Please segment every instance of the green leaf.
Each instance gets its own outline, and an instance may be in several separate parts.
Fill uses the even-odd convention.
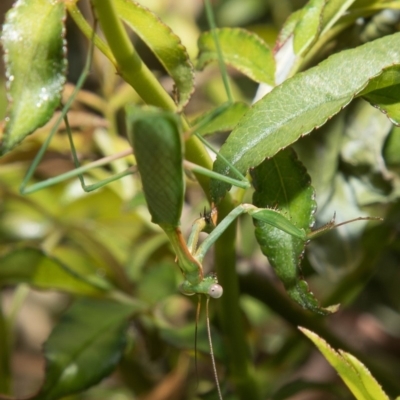
[[[352,99],[366,87],[371,79],[381,74],[385,68],[389,68],[394,64],[400,64],[400,49],[398,45],[400,38],[400,32],[369,43],[354,49],[343,51],[330,57],[317,66],[303,73],[299,73],[275,88],[252,107],[246,114],[231,134],[221,149],[221,154],[241,172],[245,173],[249,167],[258,165],[267,157],[271,157],[279,151],[320,126],[344,107],[349,104]],[[223,196],[230,186],[219,181],[211,180],[211,191],[213,199],[217,201]],[[214,167],[214,171],[226,175],[230,175],[230,168],[221,158],[217,158]]]
[[[301,9],[291,14],[285,23],[280,32],[277,43],[277,48],[280,48],[293,34],[293,49],[295,54],[299,56],[306,52],[317,39],[321,28],[321,22],[322,24],[321,16],[326,3],[326,0],[311,0]]]
[[[4,154],[13,148],[37,128],[45,124],[50,118],[60,102],[63,85],[65,81],[66,65],[64,34],[65,7],[63,2],[48,0],[28,0],[16,2],[14,7],[7,14],[1,38],[5,53],[5,58],[9,107],[7,114],[3,140],[1,146],[0,153]]]
[[[285,43],[293,34],[294,30],[296,26],[300,21],[304,13],[303,9],[301,9],[296,11],[289,15],[281,29],[278,35],[274,50],[278,52]]]
[[[184,189],[183,161],[181,131],[179,118],[175,114],[155,109],[131,111],[129,118],[132,129],[130,136],[133,146],[139,172],[141,176],[144,193],[153,222],[169,229],[179,226],[183,203]]]
[[[327,32],[347,11],[351,7],[355,0],[328,0],[326,5],[323,11],[322,20],[322,33]]]
[[[135,311],[132,306],[104,300],[80,299],[74,303],[71,307],[63,316],[50,335],[44,346],[44,350],[46,361],[46,373],[44,385],[40,391],[34,398],[39,400],[55,400],[72,393],[81,391],[97,383],[112,372],[118,363],[126,344],[126,337],[127,319]]]
[[[372,79],[365,88],[365,89],[361,91],[358,95],[363,96],[375,91],[393,86],[400,84],[400,65],[394,65],[386,69],[380,74]]]
[[[249,107],[247,104],[240,102],[236,102],[229,105],[220,112],[216,113],[218,110],[218,108],[210,111],[194,121],[194,125],[198,125],[201,127],[196,128],[196,132],[203,136],[209,135],[218,132],[230,131],[236,126],[238,122],[249,109]]]
[[[252,177],[255,190],[253,197],[253,205],[264,208],[273,208],[278,211],[296,227],[303,230],[307,233],[314,223],[314,214],[316,207],[314,199],[314,191],[310,183],[310,179],[305,169],[297,159],[293,149],[285,149],[271,159],[267,159],[257,167],[250,171]],[[319,306],[318,302],[309,290],[306,282],[299,277],[299,265],[305,249],[305,240],[290,234],[259,220],[255,220],[254,223],[256,227],[255,234],[262,251],[267,257],[274,270],[284,285],[290,297],[299,303],[302,307],[321,314],[328,314],[335,309],[324,309]]]
[[[360,361],[350,354],[341,350],[336,351],[329,346],[325,341],[314,333],[304,328],[299,328],[318,348],[330,364],[334,367],[349,389],[358,400],[389,400],[389,398],[383,391],[381,387],[374,378],[369,371]]]
[[[186,49],[182,44],[178,36],[153,13],[150,10],[131,0],[114,0],[115,6],[120,18],[124,20],[146,44],[158,59],[175,82],[178,97],[177,104],[180,111],[187,103],[194,89],[194,77],[193,68]]]
[[[278,39],[274,48],[275,58],[277,61],[277,71],[275,79],[276,83],[280,84],[291,74],[293,70],[301,61],[316,42],[323,35],[340,19],[355,0],[331,0],[327,1],[317,0],[310,0],[303,8],[291,14],[286,21],[279,34]]]
[[[262,82],[274,85],[275,63],[272,52],[263,40],[255,34],[243,29],[237,28],[225,28],[216,30],[223,55],[224,62],[234,67],[250,78],[257,82]],[[199,54],[196,68],[202,70],[209,62],[219,60],[213,37],[212,32],[205,32],[198,39]]]
[[[87,278],[79,275],[57,259],[49,256],[37,249],[32,248],[16,249],[0,258],[0,286],[26,283],[40,289],[51,290],[58,290],[73,294],[88,295],[100,295],[106,293],[107,287],[104,281],[99,281],[93,282]]]
[[[399,109],[400,101],[400,66],[394,66],[386,70],[380,75],[372,80],[366,88],[359,94],[362,96],[375,107],[382,111],[395,124],[400,125],[400,113]]]
[[[317,39],[321,28],[321,16],[325,6],[326,2],[325,0],[310,0],[303,8],[303,14],[301,19],[296,25],[294,31],[294,41],[293,45],[295,54],[300,55],[304,54],[312,45]]]
[[[397,125],[400,125],[400,84],[396,85],[371,92],[364,96],[371,104],[375,106],[384,113],[385,113],[392,122]]]

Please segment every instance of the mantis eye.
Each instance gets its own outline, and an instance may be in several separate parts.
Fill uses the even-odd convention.
[[[223,292],[223,287],[218,284],[214,284],[210,286],[208,293],[209,296],[213,298],[219,298],[222,296]]]

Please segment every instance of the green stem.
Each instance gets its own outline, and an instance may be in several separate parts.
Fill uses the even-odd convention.
[[[219,318],[228,355],[230,377],[235,386],[240,399],[245,400],[261,400],[260,385],[256,380],[254,367],[246,340],[239,301],[240,294],[238,278],[236,271],[236,254],[235,250],[236,228],[236,223],[232,222],[227,228],[220,237],[215,246],[215,263],[219,282],[224,290],[224,295],[217,301],[218,307]],[[218,215],[220,220],[224,219],[233,209],[233,205],[230,199],[225,198],[218,206]]]
[[[214,16],[211,5],[209,0],[205,0],[205,8],[207,16],[208,21],[210,26],[217,52],[218,56],[219,66],[223,81],[224,86],[229,102],[232,103],[233,99],[232,93],[228,79],[228,75],[227,72],[226,67],[223,60],[223,56],[218,36],[216,30],[216,24],[214,18]]]
[[[176,107],[171,97],[165,91],[155,77],[143,62],[137,53],[122,23],[117,14],[113,0],[92,0],[96,14],[108,43],[117,63],[117,69],[122,78],[132,86],[146,103],[154,105],[166,110],[175,111]]]
[[[93,35],[93,29],[86,20],[83,16],[78,8],[74,2],[74,4],[66,2],[66,6],[70,15],[83,34],[90,40],[94,40],[94,42],[97,48],[115,65],[116,63],[115,59],[110,49],[104,41],[96,34]]]

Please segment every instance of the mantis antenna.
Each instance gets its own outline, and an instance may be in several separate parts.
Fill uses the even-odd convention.
[[[210,351],[210,355],[212,362],[213,369],[214,375],[215,380],[219,398],[221,400],[223,400],[221,389],[219,383],[214,354],[212,341],[211,337],[211,333],[209,317],[209,301],[210,297],[208,296],[207,295],[206,302],[206,315],[207,331],[209,343]]]

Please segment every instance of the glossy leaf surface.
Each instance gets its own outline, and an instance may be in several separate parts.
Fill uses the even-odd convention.
[[[250,78],[257,82],[262,82],[274,85],[275,62],[271,51],[262,39],[255,34],[240,28],[225,28],[216,30],[223,55],[224,62],[234,67]],[[212,32],[205,32],[200,37],[198,42],[199,50],[199,54],[196,68],[203,69],[206,65],[212,61],[218,61],[218,56],[213,37]]]
[[[335,369],[356,398],[359,400],[389,400],[389,398],[383,391],[381,387],[374,378],[369,371],[360,361],[350,354],[341,350],[336,351],[324,340],[312,332],[304,328],[299,328],[317,347],[328,361]]]
[[[17,249],[7,254],[0,259],[0,286],[7,285],[13,285],[23,283],[29,284],[39,289],[52,290],[58,290],[72,294],[91,295],[100,295],[106,293],[108,286],[107,282],[97,277],[91,277],[96,279],[96,280],[81,276],[56,259],[45,254],[40,250],[32,248]]]
[[[132,306],[104,300],[96,300],[82,299],[75,302],[63,316],[52,332],[44,346],[44,350],[46,361],[46,373],[45,382],[41,390],[35,399],[46,400],[55,400],[72,393],[81,391],[97,383],[112,372],[119,360],[126,344],[125,331],[127,327],[127,319],[135,311]]]
[[[286,147],[314,129],[319,127],[349,103],[353,97],[365,89],[371,79],[382,74],[384,69],[400,63],[400,49],[398,45],[400,38],[400,32],[366,44],[354,49],[343,51],[330,57],[317,66],[303,73],[299,73],[273,90],[253,106],[240,122],[221,149],[221,154],[238,169],[244,174],[251,166],[259,165],[266,157],[271,157],[281,149]],[[230,186],[214,179],[211,183],[212,196],[215,200],[219,200]],[[226,175],[230,174],[230,169],[223,160],[217,158],[214,167],[215,171]]]
[[[310,179],[305,169],[298,160],[292,149],[286,149],[274,157],[265,161],[257,167],[251,170],[255,192],[253,196],[253,202],[257,207],[270,208],[275,208],[296,227],[308,233],[314,222],[314,213],[316,206],[314,199],[314,191],[310,183]],[[319,307],[318,302],[309,290],[306,282],[302,280],[299,271],[300,263],[305,247],[305,240],[287,233],[267,223],[255,220],[256,229],[255,234],[262,251],[267,257],[274,270],[284,285],[289,295],[303,307],[318,313],[327,314],[332,311]]]
[[[120,17],[132,28],[151,50],[165,68],[169,75],[173,78],[178,94],[178,99],[177,103],[180,109],[184,107],[189,100],[194,88],[194,77],[193,68],[186,49],[182,44],[178,36],[153,13],[150,10],[131,0],[115,0],[115,6]]]
[[[137,111],[129,116],[132,129],[131,137],[138,168],[141,176],[144,193],[153,222],[162,226],[167,229],[177,227],[179,224],[183,203],[184,190],[183,161],[181,133],[178,117],[174,114],[153,109]]]
[[[64,26],[65,8],[63,2],[48,0],[25,0],[16,2],[14,8],[8,11],[2,34],[2,42],[5,52],[5,59],[7,79],[7,89],[9,105],[1,150],[1,154],[8,152],[37,128],[45,124],[53,114],[61,99],[61,93],[65,79],[66,65],[64,35]]]

